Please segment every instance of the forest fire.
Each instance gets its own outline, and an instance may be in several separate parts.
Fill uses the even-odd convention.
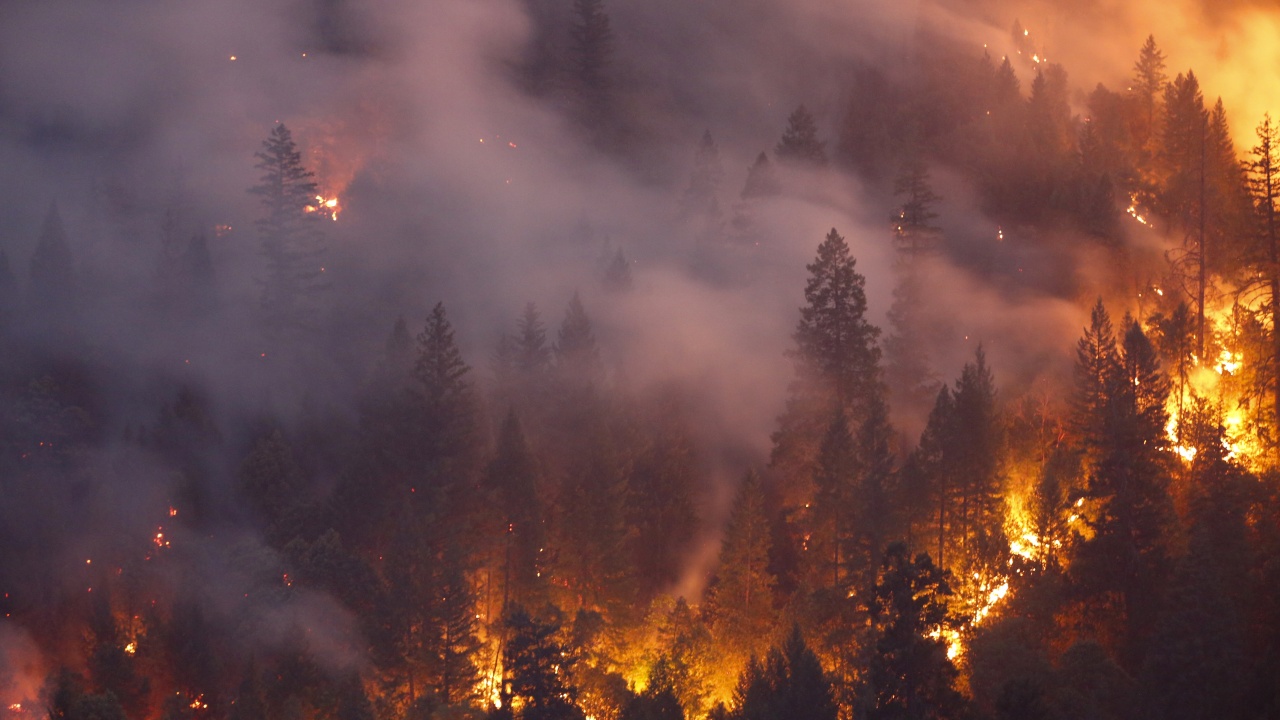
[[[369,720],[721,720],[1177,716],[1170,706],[1270,718],[1280,641],[1280,483],[1269,455],[1280,432],[1280,227],[1268,213],[1280,200],[1280,179],[1257,150],[1243,167],[1190,72],[1171,79],[1153,38],[1119,90],[1050,62],[1080,51],[1054,18],[1048,44],[1019,25],[988,53],[964,38],[986,22],[934,32],[957,8],[895,30],[886,47],[828,58],[805,20],[770,35],[795,58],[722,88],[701,66],[755,58],[699,48],[684,73],[650,76],[693,52],[666,38],[661,64],[624,55],[649,51],[645,23],[612,31],[601,0],[578,0],[558,12],[518,17],[508,2],[426,13],[448,33],[474,22],[486,42],[427,42],[394,26],[401,4],[381,4],[366,28],[343,3],[321,3],[280,52],[267,42],[226,70],[230,45],[206,43],[201,65],[229,88],[292,88],[271,101],[212,102],[206,93],[119,93],[118,98],[195,97],[224,127],[114,129],[112,118],[205,118],[200,112],[87,112],[13,114],[0,136],[26,174],[46,156],[61,197],[42,228],[0,255],[0,588],[0,712],[12,720]],[[265,141],[204,165],[206,150],[238,141],[246,116],[264,124]],[[166,153],[193,138],[191,188],[171,182]],[[811,4],[767,0],[720,29],[751,28],[756,9],[809,14]],[[690,164],[676,131],[710,125]],[[25,189],[5,228],[33,221]],[[477,133],[519,122],[521,141]],[[455,66],[437,54],[483,49]],[[697,3],[657,25],[708,12]],[[648,19],[642,2],[617,18]]]
[[[328,215],[331,220],[336,222],[341,211],[340,201],[336,196],[327,198],[322,195],[315,195],[315,204],[306,206],[305,210],[309,213],[314,213],[318,212],[322,214]]]

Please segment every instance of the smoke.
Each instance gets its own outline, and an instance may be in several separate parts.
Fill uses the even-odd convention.
[[[536,98],[521,87],[520,69],[537,26],[527,4],[514,0],[421,3],[404,0],[288,0],[191,4],[148,0],[51,0],[0,5],[0,242],[22,283],[45,210],[57,199],[81,280],[101,293],[83,316],[84,354],[108,369],[144,366],[165,379],[154,383],[123,376],[105,398],[107,439],[149,421],[178,385],[199,388],[224,429],[248,417],[296,410],[308,383],[273,365],[250,328],[264,270],[254,230],[254,154],[276,121],[292,127],[324,193],[342,198],[340,219],[326,225],[335,345],[314,367],[334,391],[324,401],[347,404],[398,314],[418,325],[434,302],[444,300],[467,358],[482,379],[497,338],[531,300],[554,328],[574,290],[581,292],[609,361],[637,394],[675,385],[687,394],[714,479],[703,508],[709,527],[722,517],[743,466],[764,463],[792,370],[786,356],[814,249],[832,227],[847,238],[866,281],[872,321],[884,328],[895,281],[888,187],[867,186],[835,169],[793,172],[786,196],[763,203],[758,214],[760,247],[706,246],[677,211],[699,136],[709,128],[719,145],[725,176],[720,199],[728,220],[751,161],[776,143],[792,109],[804,102],[833,148],[851,67],[874,64],[895,77],[932,29],[975,43],[1008,44],[1008,26],[1016,16],[1084,91],[1098,80],[1120,90],[1143,38],[1154,31],[1174,71],[1194,65],[1209,95],[1223,94],[1236,127],[1251,130],[1280,75],[1276,12],[1253,4],[1207,7],[1187,0],[1171,10],[1100,0],[1081,11],[1047,3],[973,10],[940,3],[668,0],[607,5],[616,33],[615,82],[636,117],[626,153],[600,152],[555,94]],[[934,371],[948,382],[982,343],[1006,398],[1064,382],[1088,302],[1114,288],[1105,263],[1070,247],[1069,237],[1042,251],[1013,231],[1003,247],[960,177],[938,171],[942,226],[967,257],[932,268],[929,279]],[[217,274],[219,311],[175,328],[162,322],[151,294],[166,218],[175,218],[180,237],[207,234]],[[59,514],[48,526],[75,535],[75,553],[112,543],[114,533],[150,538],[174,492],[164,469],[119,481],[140,494],[121,494],[86,528]],[[352,621],[326,598],[310,597],[285,615],[265,613],[254,641],[273,647],[290,642],[297,628],[327,628],[312,647],[347,668]],[[224,609],[266,582],[232,573],[223,537],[183,538],[207,551],[182,578],[202,585],[229,572],[234,579],[208,598]],[[984,253],[1028,276],[1073,275],[1067,292],[1038,292],[1034,283],[993,284],[973,257]],[[602,288],[600,262],[619,248],[632,263],[634,290],[619,295]],[[21,631],[0,624],[0,670],[24,657]],[[901,426],[918,431],[921,417],[896,417]],[[232,477],[234,461],[223,459],[219,472]],[[232,437],[225,445],[233,456],[244,438]],[[707,545],[694,565],[714,558]]]

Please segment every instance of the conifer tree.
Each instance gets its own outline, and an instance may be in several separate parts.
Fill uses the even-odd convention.
[[[780,187],[775,171],[766,153],[762,151],[748,169],[747,176],[740,196],[743,200],[747,200],[772,196],[778,194]]]
[[[919,157],[914,155],[903,163],[902,169],[894,182],[894,194],[903,198],[903,203],[893,218],[896,249],[906,262],[912,262],[919,256],[936,250],[940,232],[930,223],[938,217],[933,206],[942,199],[932,191],[927,167]]]
[[[794,363],[795,377],[789,386],[787,404],[773,438],[772,466],[779,471],[783,503],[792,507],[808,500],[813,463],[819,443],[835,408],[843,408],[851,424],[860,425],[865,418],[869,404],[883,392],[879,368],[880,350],[876,343],[880,331],[866,320],[865,279],[858,272],[845,240],[833,228],[819,247],[815,261],[807,266],[810,274],[805,290],[807,305],[800,310],[801,317],[793,337],[796,346],[787,353]]]
[[[775,615],[773,605],[773,590],[776,582],[768,567],[770,550],[770,532],[765,506],[765,498],[757,474],[750,471],[744,478],[733,503],[723,537],[716,580],[709,592],[713,631],[721,643],[740,658],[744,658],[762,649],[761,643],[768,640]]]
[[[779,142],[775,148],[775,155],[780,163],[790,163],[800,166],[822,167],[826,165],[825,141],[818,141],[816,121],[802,103],[789,117],[787,125]]]
[[[546,545],[546,532],[538,469],[524,436],[520,423],[514,411],[509,411],[500,431],[495,454],[485,473],[486,486],[495,499],[495,509],[499,521],[493,529],[501,540],[493,549],[495,556],[489,576],[502,576],[502,605],[535,603],[544,600],[544,549]]]
[[[624,293],[632,289],[634,283],[631,268],[631,264],[627,259],[622,249],[620,247],[604,270],[602,285],[606,291],[614,293]]]
[[[837,408],[819,448],[814,479],[813,520],[807,549],[816,559],[813,570],[815,587],[839,588],[847,572],[841,572],[848,563],[854,520],[853,486],[857,475],[857,453],[843,408]]]
[[[1251,150],[1251,157],[1247,164],[1249,189],[1255,210],[1255,227],[1252,265],[1259,269],[1260,283],[1264,285],[1267,300],[1265,310],[1274,328],[1280,315],[1280,219],[1277,215],[1280,201],[1280,129],[1273,125],[1269,115],[1265,115],[1256,130],[1258,142]],[[1267,371],[1265,382],[1270,391],[1272,438],[1280,438],[1280,334],[1273,330],[1270,337],[1270,348],[1266,359]],[[1280,457],[1280,439],[1274,442]]]
[[[509,635],[503,650],[503,671],[502,708],[510,708],[514,699],[520,699],[519,720],[583,720],[583,712],[576,704],[577,689],[570,682],[573,672],[573,656],[561,638],[562,623],[556,611],[547,619],[532,618],[523,608],[513,608],[506,621]]]
[[[721,213],[719,202],[719,195],[723,174],[718,148],[708,128],[704,133],[696,152],[692,174],[682,197],[680,208],[681,214],[687,217],[700,217],[710,220],[717,220]]]
[[[259,183],[248,190],[260,199],[263,214],[256,224],[266,264],[261,306],[267,330],[275,338],[315,329],[318,321],[318,300],[326,285],[323,273],[324,236],[321,227],[323,213],[319,212],[314,173],[304,167],[300,153],[288,128],[282,123],[275,126],[256,155],[255,168],[260,171]]]
[[[531,302],[526,304],[524,311],[517,321],[517,332],[515,340],[516,352],[515,363],[517,369],[535,384],[550,369],[551,351],[547,345],[545,328],[535,304]]]
[[[1138,122],[1134,134],[1134,142],[1139,154],[1139,165],[1150,178],[1151,163],[1156,151],[1156,142],[1158,138],[1162,108],[1162,95],[1167,78],[1165,71],[1165,58],[1163,52],[1158,48],[1153,35],[1148,35],[1133,69],[1134,73],[1130,90],[1138,107]]]
[[[1089,505],[1084,519],[1093,530],[1093,537],[1078,546],[1071,572],[1087,593],[1117,593],[1124,604],[1124,662],[1135,667],[1141,643],[1150,631],[1155,603],[1168,569],[1168,531],[1174,516],[1168,489],[1170,471],[1165,430],[1168,418],[1165,406],[1170,384],[1160,369],[1156,352],[1136,321],[1126,318],[1122,341],[1116,346],[1107,314],[1100,302],[1095,308],[1091,327],[1079,344],[1073,422],[1084,450],[1086,477],[1085,497]]]
[[[436,303],[417,339],[417,352],[413,369],[415,398],[420,405],[420,435],[426,461],[430,467],[423,468],[431,479],[457,481],[457,474],[444,470],[447,466],[467,458],[472,446],[474,427],[474,410],[471,383],[465,378],[470,371],[454,341],[454,331],[446,316],[443,303]]]
[[[465,705],[475,699],[480,674],[478,664],[481,646],[478,636],[477,608],[478,600],[468,575],[469,558],[462,537],[456,537],[444,543],[435,575],[429,605],[431,609],[429,619],[433,634],[429,643],[431,675],[437,698],[445,705]]]
[[[559,329],[554,349],[557,372],[561,382],[582,387],[590,386],[600,381],[602,372],[599,351],[590,319],[585,310],[579,294],[575,292],[570,300],[565,316]]]
[[[912,561],[905,545],[899,543],[888,547],[878,580],[865,601],[877,634],[876,649],[868,669],[868,683],[873,695],[865,716],[871,720],[892,720],[922,718],[950,719],[963,717],[966,709],[963,696],[954,688],[959,673],[947,655],[947,647],[936,631],[952,626],[948,608],[949,587],[946,573],[934,565],[927,555],[921,553]]]
[[[572,21],[569,32],[571,41],[569,66],[571,85],[579,121],[594,134],[593,142],[602,139],[603,126],[612,114],[612,84],[609,73],[614,51],[614,35],[602,0],[573,0]]]

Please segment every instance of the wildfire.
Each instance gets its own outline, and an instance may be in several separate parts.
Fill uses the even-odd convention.
[[[1137,201],[1136,197],[1130,197],[1131,202],[1126,211],[1128,215],[1129,215],[1142,225],[1151,227],[1151,224],[1139,210],[1137,205]],[[1158,288],[1157,293],[1164,295]]]
[[[203,698],[203,694],[199,694],[189,703],[188,707],[194,710],[200,710],[207,709],[208,705]]]
[[[306,206],[304,210],[308,213],[318,212],[328,215],[332,221],[338,221],[338,216],[341,211],[340,201],[336,196],[327,198],[321,195],[315,195],[315,204]]]
[[[131,656],[135,655],[137,650],[137,646],[136,641],[130,641],[125,645],[123,649],[126,654]]]

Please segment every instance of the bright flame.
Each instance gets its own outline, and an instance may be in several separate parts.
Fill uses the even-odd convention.
[[[126,654],[132,656],[136,654],[137,649],[137,645],[135,641],[130,641],[125,645],[123,649]]]
[[[304,208],[307,213],[320,212],[328,215],[332,221],[338,221],[338,216],[341,211],[340,201],[336,196],[328,198],[321,195],[315,195],[315,205],[309,205]]]

